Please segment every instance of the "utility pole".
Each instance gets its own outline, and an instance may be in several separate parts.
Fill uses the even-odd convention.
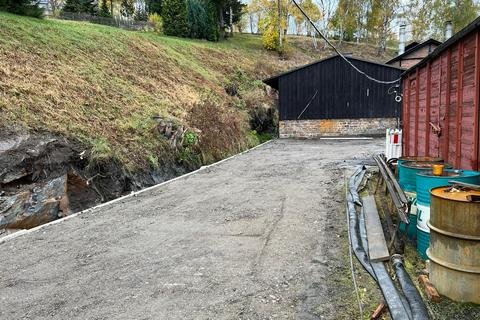
[[[278,2],[278,19],[279,43],[279,51],[282,51],[282,35],[281,18],[281,0],[277,0]]]

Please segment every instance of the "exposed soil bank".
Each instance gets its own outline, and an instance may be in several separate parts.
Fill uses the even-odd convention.
[[[257,149],[191,175],[104,207],[95,209],[58,224],[51,225],[0,244],[3,260],[0,266],[0,318],[79,319],[333,319],[356,318],[354,297],[343,292],[354,292],[349,284],[348,263],[344,254],[345,233],[344,170],[369,158],[370,154],[381,151],[381,140],[357,141],[301,141],[277,140]]]
[[[131,172],[126,171],[122,165],[115,161],[96,162],[93,166],[89,165],[89,147],[79,141],[46,132],[29,132],[23,129],[2,127],[0,131],[0,230],[5,228],[14,229],[31,228],[36,226],[113,199],[127,193],[153,185],[185,173],[187,170],[174,162],[169,162],[155,170],[148,169]]]

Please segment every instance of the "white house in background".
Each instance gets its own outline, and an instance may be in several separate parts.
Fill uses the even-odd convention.
[[[37,0],[38,6],[44,9],[45,15],[51,15],[52,13],[52,2],[56,2],[59,7],[63,7],[64,1],[58,0]],[[142,11],[146,10],[146,5],[145,0],[135,0],[134,5],[136,11]],[[114,12],[119,14],[120,12],[120,3],[114,3]],[[98,1],[94,1],[94,3],[99,3],[100,1],[96,0]]]
[[[52,12],[51,11],[50,0],[40,0],[36,3],[38,3],[39,7],[43,8],[46,15],[51,15]]]

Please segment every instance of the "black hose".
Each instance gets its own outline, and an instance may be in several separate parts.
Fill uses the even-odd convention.
[[[360,263],[364,268],[372,277],[375,281],[376,279],[375,274],[369,262],[369,258],[364,248],[360,242],[361,237],[360,237],[358,225],[358,217],[356,212],[354,196],[355,194],[357,199],[359,199],[358,193],[356,187],[361,181],[358,177],[363,177],[365,173],[366,169],[361,167],[359,167],[351,177],[349,181],[349,191],[347,195],[347,202],[349,218],[349,229],[351,244],[354,253]]]
[[[397,278],[406,297],[410,306],[412,316],[414,320],[425,320],[429,319],[428,311],[426,306],[416,287],[409,276],[404,267],[403,260],[401,255],[393,255],[391,260],[396,272]]]
[[[402,295],[397,289],[394,284],[383,262],[373,262],[371,264],[374,271],[376,275],[378,284],[381,290],[389,309],[392,319],[397,320],[412,320],[412,315],[408,303]]]
[[[357,214],[355,205],[357,200],[361,204],[359,195],[357,190],[362,181],[366,171],[366,167],[359,167],[352,176],[349,181],[349,191],[347,195],[347,204],[349,216],[349,229],[351,245],[355,255],[361,264],[365,269],[377,282],[387,303],[391,315],[394,320],[411,320],[412,318],[410,309],[406,300],[398,291],[388,273],[385,266],[382,262],[370,263],[367,252],[368,248],[368,240],[366,235],[365,218],[362,210],[359,218]]]

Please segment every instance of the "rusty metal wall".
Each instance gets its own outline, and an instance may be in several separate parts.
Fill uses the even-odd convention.
[[[404,76],[403,81],[404,104],[403,109],[404,145],[403,155],[408,156],[421,156],[442,157],[446,162],[451,163],[457,168],[479,170],[479,111],[480,89],[480,30],[475,29],[445,49],[438,55],[417,67],[409,70]]]

